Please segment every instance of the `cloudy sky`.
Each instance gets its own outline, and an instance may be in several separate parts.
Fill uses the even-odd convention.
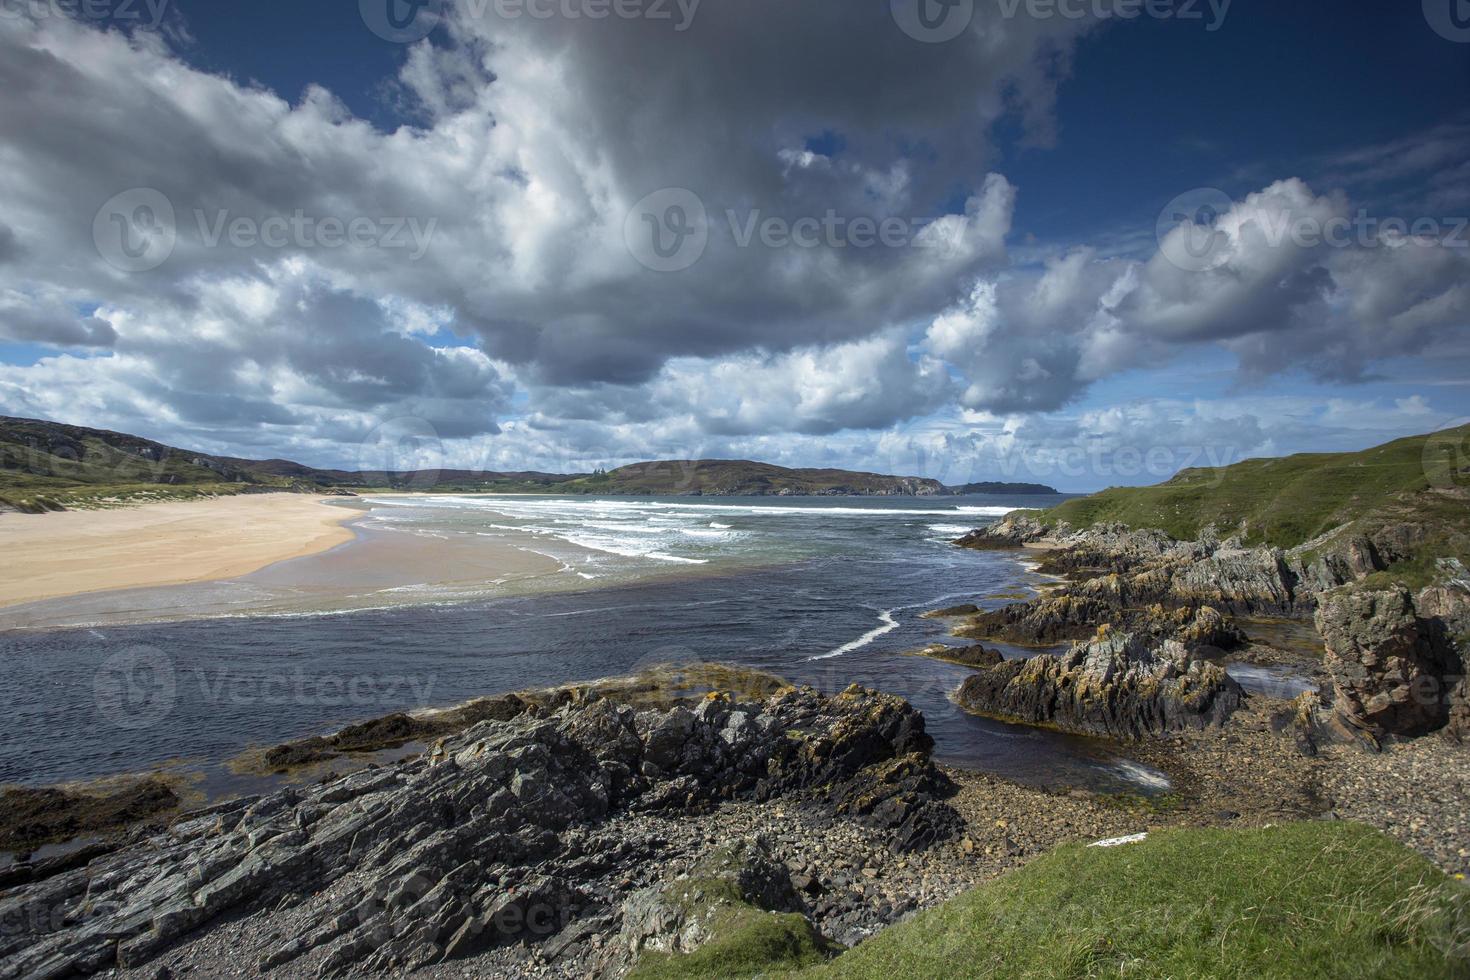
[[[0,32],[0,413],[107,427],[214,452],[347,467],[413,464],[574,472],[651,458],[749,458],[970,480],[1037,479],[1072,491],[1158,481],[1181,467],[1307,450],[1359,448],[1470,417],[1470,30],[1451,17],[1450,1],[1073,0],[263,0],[3,0]]]

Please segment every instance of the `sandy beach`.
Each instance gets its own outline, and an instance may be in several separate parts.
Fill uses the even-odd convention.
[[[269,494],[162,503],[100,511],[72,511],[40,515],[0,514],[0,548],[5,555],[6,573],[0,577],[0,608],[34,601],[141,587],[176,585],[238,577],[284,560],[320,553],[353,539],[355,533],[343,525],[359,512],[326,504],[324,498],[291,494]]]

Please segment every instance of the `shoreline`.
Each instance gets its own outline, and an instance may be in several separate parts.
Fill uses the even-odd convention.
[[[284,561],[320,554],[356,539],[356,532],[347,525],[359,512],[327,504],[338,497],[264,494],[152,503],[120,509],[67,511],[34,515],[0,514],[0,540],[11,563],[26,570],[25,577],[0,583],[0,611],[32,603],[144,588],[166,587],[219,581],[250,574]]]

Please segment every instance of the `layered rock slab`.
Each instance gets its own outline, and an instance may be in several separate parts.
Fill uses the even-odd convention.
[[[437,745],[428,756],[322,783],[223,804],[71,871],[13,890],[0,900],[0,977],[61,977],[143,965],[227,913],[263,907],[332,888],[333,903],[312,932],[289,939],[260,958],[260,970],[296,973],[301,960],[325,977],[411,969],[515,941],[541,942],[579,920],[622,913],[583,884],[610,864],[638,856],[581,849],[582,832],[621,810],[679,814],[730,799],[788,799],[882,829],[896,851],[913,850],[955,834],[959,816],[938,798],[949,787],[928,759],[932,744],[919,714],[900,699],[855,688],[830,698],[809,689],[789,689],[759,703],[712,696],[695,706],[643,711],[605,701],[566,707],[556,714],[483,722]]]
[[[1009,661],[980,671],[965,680],[955,697],[960,706],[984,715],[1029,724],[1042,724],[1077,733],[1134,739],[1172,732],[1221,726],[1240,703],[1244,692],[1222,667],[1192,658],[1176,640],[1157,643],[1133,633],[1103,635],[1090,642],[1075,644],[1066,654],[1037,656],[1027,660]]]

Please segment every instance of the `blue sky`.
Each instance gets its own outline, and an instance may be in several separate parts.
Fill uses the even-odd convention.
[[[351,4],[172,2],[157,32],[113,21],[13,16],[0,25],[11,96],[0,120],[9,152],[0,211],[0,411],[117,428],[205,449],[351,467],[412,444],[428,464],[573,470],[658,456],[755,456],[790,465],[839,465],[967,479],[1032,476],[1075,491],[1166,478],[1170,467],[1113,465],[1155,451],[1156,461],[1360,447],[1470,417],[1470,236],[1455,219],[1470,212],[1470,44],[1440,36],[1418,3],[1191,3],[1201,19],[1058,17],[1047,4],[981,1],[962,35],[930,45],[900,31],[905,0],[791,4],[703,0],[682,32],[659,21],[480,15],[486,4],[461,0],[425,40],[403,45],[376,36]],[[911,237],[896,247],[738,245],[735,220],[797,222],[824,216],[908,220]],[[667,218],[686,192],[708,221],[708,241],[688,267],[661,270],[634,239]],[[137,218],[145,191],[174,211],[164,261],[135,269],[99,238]],[[1159,217],[1185,195],[1189,211],[1208,198],[1220,249],[1196,269],[1177,261]],[[360,249],[325,246],[315,235],[262,246],[258,230],[290,215],[369,222],[378,237]],[[1422,223],[1407,239],[1373,232],[1338,246],[1269,236],[1270,228],[1312,228],[1360,216]],[[422,257],[392,238],[405,218],[424,227]],[[209,223],[237,218],[257,235],[210,239]],[[1077,10],[1118,10],[1117,0],[1091,0]]]

